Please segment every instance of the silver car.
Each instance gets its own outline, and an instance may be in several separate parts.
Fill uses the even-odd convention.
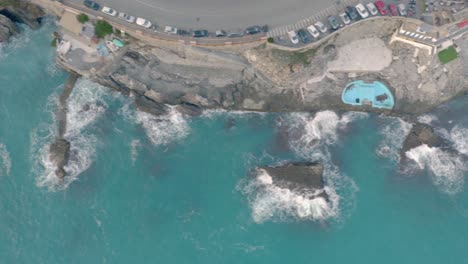
[[[134,23],[136,18],[135,17],[122,12],[121,11],[118,15],[118,19],[119,18],[130,23]]]

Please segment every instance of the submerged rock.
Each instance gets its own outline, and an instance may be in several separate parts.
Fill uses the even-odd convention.
[[[316,197],[322,197],[326,199],[329,197],[324,190],[323,171],[323,165],[315,162],[306,162],[304,163],[288,163],[284,165],[272,167],[268,166],[258,168],[265,171],[272,178],[273,184],[281,188],[285,188],[301,192],[313,189],[313,190],[317,190]]]
[[[0,14],[0,43],[5,42],[7,42],[11,36],[15,35],[18,33],[18,29],[14,23],[7,17],[3,15]]]
[[[54,163],[55,164],[57,168],[55,172],[57,177],[60,179],[64,179],[66,175],[64,168],[68,163],[70,152],[70,142],[64,139],[56,139],[50,146],[50,152],[49,157],[50,161]]]

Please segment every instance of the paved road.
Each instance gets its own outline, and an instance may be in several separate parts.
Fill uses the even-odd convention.
[[[230,30],[243,29],[247,26],[268,24],[272,28],[296,23],[298,21],[309,17],[331,6],[336,5],[336,0],[96,0],[99,4],[109,6],[119,11],[125,12],[133,16],[146,18],[160,25],[173,25],[177,27],[189,29],[196,29],[201,28],[213,31],[220,28]],[[71,0],[72,2],[81,4],[83,0]]]

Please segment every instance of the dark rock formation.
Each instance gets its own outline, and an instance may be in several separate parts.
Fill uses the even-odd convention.
[[[56,139],[50,146],[50,153],[49,160],[55,164],[57,168],[55,172],[57,177],[62,180],[63,180],[66,175],[64,168],[67,164],[69,159],[70,149],[70,142],[62,138],[60,139]]]
[[[11,36],[12,36],[18,33],[18,29],[14,23],[7,17],[3,15],[0,14],[0,43],[7,42]]]
[[[421,145],[425,144],[431,147],[440,147],[444,145],[444,140],[438,135],[434,131],[432,127],[426,124],[416,123],[412,128],[406,139],[400,152],[401,160],[404,160],[406,156],[405,153],[410,150]]]
[[[306,193],[310,194],[312,190],[319,191],[314,195],[317,197],[322,197],[326,199],[329,197],[324,190],[323,171],[323,165],[313,162],[307,162],[305,163],[289,163],[284,165],[272,167],[260,167],[260,169],[265,170],[271,177],[273,181],[273,184],[279,187],[297,191],[300,193]]]
[[[38,6],[34,4],[27,2],[23,1],[19,1],[13,6],[9,6],[5,8],[0,10],[0,14],[1,14],[9,18],[10,20],[27,25],[33,29],[39,28],[41,19],[45,14],[43,10]]]
[[[167,114],[169,110],[167,106],[159,102],[152,100],[147,97],[142,95],[136,94],[135,99],[135,104],[138,110],[146,112],[157,116]]]

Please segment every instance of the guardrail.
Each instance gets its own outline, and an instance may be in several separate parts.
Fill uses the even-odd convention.
[[[267,38],[266,33],[258,33],[258,34],[232,38],[223,37],[219,38],[206,37],[202,38],[196,38],[178,35],[173,35],[161,32],[154,29],[148,29],[140,26],[105,14],[99,11],[90,9],[84,6],[65,0],[60,1],[46,0],[35,0],[35,2],[41,2],[45,4],[51,4],[75,13],[84,13],[106,21],[114,27],[129,33],[132,32],[134,37],[141,35],[154,38],[159,40],[182,43],[191,45],[204,46],[224,46],[241,45],[266,42]]]

